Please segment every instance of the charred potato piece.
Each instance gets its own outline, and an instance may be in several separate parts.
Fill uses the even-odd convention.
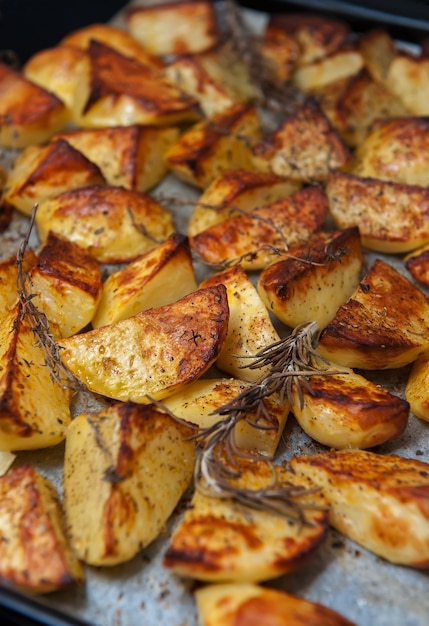
[[[181,391],[163,400],[163,405],[176,416],[197,425],[201,429],[209,428],[217,422],[222,419],[222,415],[216,411],[224,405],[233,400],[240,394],[251,388],[252,383],[232,378],[208,379],[203,378],[195,381]],[[253,424],[256,420],[255,412],[249,412],[248,419],[239,420],[234,429],[234,439],[238,448],[269,457],[273,457],[283,432],[291,406],[287,400],[281,400],[278,394],[272,394],[263,400],[264,408],[269,417],[263,414],[257,418],[257,422],[260,428],[256,428]]]
[[[188,183],[197,187],[205,188],[226,169],[252,169],[252,162],[251,145],[261,138],[261,123],[256,108],[250,104],[237,104],[193,126],[182,135],[178,140],[166,153],[166,161],[171,170],[181,179]]]
[[[205,280],[200,286],[205,287],[222,284],[226,287],[230,314],[228,325],[228,331],[223,349],[219,355],[216,364],[219,369],[238,379],[252,382],[258,380],[268,369],[260,367],[252,369],[251,365],[258,352],[266,346],[279,341],[279,336],[272,323],[268,313],[254,286],[241,266],[237,265],[225,271],[218,273]]]
[[[98,128],[108,126],[129,125],[137,123],[142,124],[169,125],[189,121],[195,121],[200,117],[196,109],[196,103],[178,89],[163,76],[160,70],[144,65],[133,59],[123,55],[107,45],[91,39],[86,61],[76,92],[73,118],[76,125],[85,128]]]
[[[23,306],[19,300],[13,307],[0,325],[0,450],[10,451],[39,449],[55,445],[64,440],[67,426],[70,420],[70,391],[58,383],[51,375],[51,370],[46,361],[46,352],[33,330],[34,322],[23,311]],[[54,335],[57,331],[52,325],[51,330]]]
[[[45,146],[30,146],[24,150],[16,160],[8,175],[4,192],[4,201],[13,206],[26,215],[30,215],[35,204],[56,196],[69,189],[73,189],[87,185],[104,185],[105,180],[99,168],[81,153],[62,139],[58,139]]]
[[[292,77],[294,84],[305,93],[315,89],[323,87],[330,83],[355,74],[364,67],[364,59],[361,53],[353,47],[349,48],[344,47],[326,56],[301,66],[297,68]]]
[[[265,624],[271,623],[280,626],[353,626],[352,622],[331,609],[322,605],[290,594],[280,590],[267,588],[267,587],[250,583],[226,583],[214,585],[208,585],[198,588],[195,593],[197,608],[201,626],[235,626],[241,620],[243,624],[251,624],[252,620],[256,623]]]
[[[214,4],[210,1],[204,0],[181,0],[155,5],[134,7],[129,10],[126,17],[127,25],[132,37],[142,44],[147,50],[156,55],[175,55],[194,54],[211,48],[218,42],[220,34],[218,28]]]
[[[329,503],[329,517],[331,525],[343,534],[372,552],[393,563],[424,568],[429,567],[429,531],[428,508],[429,486],[429,464],[413,459],[409,459],[394,455],[381,455],[366,451],[342,451],[325,453],[304,457],[294,457],[291,461],[291,467],[299,475],[309,478],[320,486]]]
[[[65,365],[93,392],[121,401],[131,400],[142,403],[150,402],[149,398],[160,399],[166,397],[202,375],[215,361],[222,349],[226,337],[229,313],[225,287],[220,285],[207,289],[201,289],[182,298],[174,303],[140,313],[128,319],[59,341],[60,356]]]
[[[84,582],[84,571],[70,545],[64,529],[64,519],[58,496],[51,482],[28,464],[15,468],[0,478],[0,577],[3,581],[29,593],[46,593],[76,585]]]
[[[64,471],[64,503],[68,530],[72,544],[79,558],[92,565],[114,565],[129,560],[156,538],[191,481],[193,471],[195,442],[188,437],[195,431],[151,406],[130,403],[117,404],[96,413],[87,413],[77,416],[70,425],[67,436]]]
[[[329,175],[326,187],[330,213],[338,228],[359,227],[363,245],[372,250],[387,253],[404,253],[429,243],[429,188],[362,177],[340,172],[334,172]]]
[[[386,85],[397,97],[403,101],[405,107],[413,114],[417,116],[429,116],[429,93],[428,89],[429,77],[429,58],[424,56],[418,57],[402,52],[397,54],[390,64],[388,73],[386,79]]]
[[[278,484],[287,483],[303,490],[303,494],[295,499],[298,504],[309,505],[306,515],[309,523],[303,526],[299,521],[293,522],[280,514],[262,510],[251,509],[228,498],[218,498],[213,495],[208,495],[197,489],[191,501],[191,507],[187,509],[181,522],[174,531],[164,556],[164,566],[179,575],[212,582],[255,582],[275,578],[287,572],[295,571],[306,562],[322,543],[327,534],[328,513],[324,508],[325,502],[320,493],[304,493],[315,486],[309,481],[298,479],[286,468],[240,458],[234,467],[233,474],[239,473],[239,477],[234,482],[234,488],[254,491],[273,486],[273,470]],[[312,504],[319,508],[311,508]]]
[[[279,28],[273,26],[268,28],[265,34],[258,42],[260,53],[262,57],[263,67],[269,78],[273,82],[280,85],[290,80],[301,53],[301,47],[295,36]]]
[[[429,302],[425,295],[404,276],[383,260],[377,258],[348,302],[340,307],[335,317],[321,333],[318,349],[322,354],[335,363],[353,368],[370,369],[387,369],[401,367],[414,361],[429,348],[429,332],[428,328],[429,310]]]
[[[150,308],[155,308],[173,302],[197,289],[189,246],[186,237],[177,233],[170,236],[166,241],[108,277],[103,285],[102,293],[98,308],[92,320],[92,326],[96,328],[128,318]]]
[[[303,181],[324,180],[327,176],[330,170],[342,167],[350,160],[350,152],[323,112],[314,100],[309,99],[294,112],[285,119],[280,128],[255,145],[252,150],[254,167],[263,171],[268,171],[291,180]]]
[[[119,187],[104,185],[94,185],[66,192],[53,199],[40,203],[36,215],[36,226],[39,238],[44,244],[50,230],[75,243],[86,250],[97,260],[102,263],[116,263],[127,262],[156,247],[158,241],[163,241],[174,231],[174,227],[171,214],[160,204],[149,196]]]
[[[317,233],[311,236],[307,242],[290,247],[284,259],[274,262],[262,271],[257,284],[258,292],[267,309],[288,326],[292,328],[306,322],[315,321],[321,330],[334,318],[338,308],[348,300],[359,283],[363,261],[363,256],[359,231],[356,226],[346,230],[329,233]]]
[[[310,234],[320,229],[327,215],[327,199],[323,192],[315,187],[308,187],[290,196],[247,213],[241,213],[203,231],[192,238],[191,245],[202,258],[213,263],[221,263],[231,259],[238,262],[246,269],[263,269],[281,251],[287,246],[306,240]]]
[[[99,263],[86,251],[74,243],[55,234],[50,232],[45,244],[39,253],[37,259],[30,272],[32,301],[38,310],[46,315],[48,321],[54,323],[61,337],[71,336],[86,327],[90,322],[96,310],[101,297],[102,290],[101,275]]]
[[[24,148],[31,145],[48,141],[54,133],[62,129],[69,120],[70,116],[65,105],[57,96],[27,79],[4,63],[0,63],[0,146],[11,148]]]

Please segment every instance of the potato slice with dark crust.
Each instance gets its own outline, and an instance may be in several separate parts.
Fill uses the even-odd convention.
[[[195,593],[195,597],[201,626],[248,626],[259,624],[282,626],[353,626],[352,622],[331,609],[318,603],[312,602],[277,589],[273,589],[249,583],[223,583],[225,584],[210,585],[198,588]]]
[[[307,242],[290,247],[284,259],[272,263],[260,275],[257,285],[258,292],[267,309],[288,326],[292,328],[306,322],[315,321],[322,330],[335,315],[338,308],[348,300],[359,283],[363,261],[363,255],[358,227],[353,227],[343,231],[317,233],[309,237]]]
[[[75,418],[69,427],[66,444],[64,472],[64,502],[67,524],[72,544],[78,556],[86,563],[99,566],[114,565],[129,560],[158,536],[193,477],[195,441],[189,438],[196,431],[150,406],[131,403],[117,404],[96,413],[84,413]]]
[[[222,349],[226,337],[229,313],[225,286],[219,285],[208,289],[201,289],[171,304],[145,311],[128,319],[59,341],[60,355],[65,365],[93,392],[122,401],[130,400],[147,404],[151,397],[157,399],[166,397],[202,375],[215,361]]]
[[[276,255],[286,247],[306,240],[310,234],[320,229],[327,215],[327,197],[318,187],[307,187],[281,200],[246,213],[241,213],[199,233],[191,239],[191,245],[202,258],[211,263],[220,263],[230,260],[237,260],[246,269],[262,269],[274,259]]]
[[[278,130],[265,137],[252,148],[254,168],[264,171],[269,171],[279,176],[298,181],[325,180],[330,170],[344,166],[351,157],[350,152],[323,112],[314,100],[309,99],[285,119]]]
[[[91,39],[88,51],[87,62],[78,85],[75,98],[74,121],[76,125],[86,128],[98,128],[107,126],[128,125],[136,123],[145,124],[170,125],[182,122],[197,120],[200,116],[196,110],[196,102],[184,94],[165,78],[160,71],[141,64],[133,59],[123,55],[107,45]]]
[[[385,369],[401,367],[413,361],[429,348],[429,302],[425,295],[406,278],[385,261],[377,258],[348,302],[340,307],[335,317],[321,333],[318,349],[322,354],[335,363],[349,367],[367,369]]]
[[[34,205],[48,198],[52,198],[67,190],[93,184],[101,185],[106,182],[99,168],[81,153],[62,139],[58,139],[45,146],[31,146],[24,150],[16,160],[8,174],[4,194],[4,202],[10,204],[26,215],[30,215]]]
[[[301,385],[299,394],[295,385],[293,388],[291,409],[301,427],[311,437],[322,444],[337,449],[350,448],[365,449],[379,445],[401,435],[407,426],[410,407],[407,402],[361,376],[350,369],[330,364],[330,369],[345,373],[336,374],[312,375],[308,380],[309,387]]]
[[[179,575],[212,582],[254,582],[271,579],[286,573],[295,571],[313,555],[327,535],[328,513],[324,508],[325,501],[320,492],[296,497],[297,504],[317,506],[306,510],[307,524],[292,522],[280,514],[249,508],[228,498],[218,498],[196,490],[189,508],[173,534],[164,557],[164,565]],[[273,487],[273,466],[264,462],[252,461],[240,458],[232,469],[240,475],[236,482],[237,486],[253,490]],[[307,490],[315,486],[311,481],[303,480],[284,467],[274,466],[276,480]]]
[[[297,474],[309,478],[321,487],[330,507],[329,519],[332,526],[351,539],[376,554],[394,563],[423,568],[429,567],[429,464],[413,459],[405,458],[395,455],[377,454],[365,451],[340,451],[293,458],[289,464]]]
[[[386,253],[404,253],[417,248],[429,242],[429,187],[390,182],[373,178],[366,178],[341,172],[333,172],[329,174],[326,190],[329,202],[329,209],[337,228],[359,227],[363,245],[370,249]]]
[[[63,515],[57,494],[51,482],[29,465],[24,465],[11,470],[0,478],[0,578],[5,582],[31,593],[45,593],[69,587],[84,581],[84,571],[72,549],[65,533]]]
[[[57,96],[25,78],[22,74],[16,72],[4,63],[0,63],[0,146],[11,148],[21,148],[48,141],[54,133],[62,129],[68,121],[70,116],[65,105]]]
[[[102,185],[94,185],[66,192],[40,204],[36,214],[36,225],[39,238],[44,244],[50,230],[75,243],[86,250],[101,263],[118,263],[130,261],[155,247],[174,231],[174,227],[171,214],[155,200],[149,196],[114,186]]]

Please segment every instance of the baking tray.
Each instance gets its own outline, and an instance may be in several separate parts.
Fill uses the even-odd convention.
[[[87,567],[87,579],[84,586],[39,597],[31,597],[0,585],[0,622],[25,626],[81,626],[85,624],[95,626],[196,626],[197,618],[192,593],[196,582],[174,576],[161,565],[170,532],[178,522],[186,504],[185,497],[157,540],[129,562],[110,568]],[[284,590],[326,605],[338,611],[360,626],[426,626],[429,622],[428,573],[390,564],[331,530],[329,538],[307,565],[297,572],[268,582],[268,586]],[[425,460],[429,459],[429,425],[411,415],[409,425],[402,437],[377,448],[377,452],[392,453]],[[52,449],[19,453],[16,464],[30,462],[53,482],[61,493],[62,465],[64,448],[62,444]],[[277,457],[278,461],[286,460],[296,453],[315,453],[325,449],[305,435],[293,418],[289,418]],[[331,10],[351,23],[362,18],[362,7],[354,7],[349,3],[311,1],[305,2],[276,2],[264,5],[264,9],[282,10],[313,9],[322,4],[325,10]],[[11,229],[0,240],[0,257],[5,257],[15,252],[25,233],[28,220],[16,213]],[[368,377],[402,397],[408,369],[366,373]],[[156,190],[157,194],[187,198],[192,202],[200,194],[169,175]],[[256,30],[263,24],[267,16],[246,7],[246,17]],[[181,206],[179,215],[175,215],[177,230],[186,233],[186,222],[191,210],[191,203],[187,209]],[[384,257],[400,271],[404,271],[400,257]],[[122,11],[111,21],[119,26],[124,24]],[[412,41],[418,41],[423,29],[416,29]],[[381,255],[366,254],[368,264]],[[201,278],[201,268],[196,267],[197,279]]]

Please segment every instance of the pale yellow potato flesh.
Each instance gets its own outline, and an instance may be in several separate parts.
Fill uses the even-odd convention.
[[[406,383],[405,392],[405,397],[410,404],[411,412],[419,418],[425,421],[429,422],[429,354],[425,351],[413,364]]]

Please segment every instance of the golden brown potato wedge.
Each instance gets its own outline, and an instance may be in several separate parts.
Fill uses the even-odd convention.
[[[103,284],[102,294],[98,307],[92,320],[92,326],[96,328],[128,318],[150,308],[155,308],[173,302],[197,289],[196,281],[188,241],[184,235],[175,232],[166,241],[116,272],[110,275]]]
[[[410,404],[411,412],[419,418],[429,422],[429,355],[426,351],[414,363],[409,374],[405,389],[405,397]]]
[[[198,120],[200,116],[196,109],[196,103],[165,78],[160,70],[144,65],[104,44],[92,39],[88,49],[86,62],[76,92],[73,118],[76,125],[85,128],[98,128],[108,126],[129,125],[137,123],[142,124],[170,125],[182,122]]]
[[[362,177],[369,177],[408,184],[425,186],[429,185],[428,163],[429,159],[429,119],[424,117],[404,117],[395,119],[378,122],[357,149],[352,167],[352,173]]]
[[[338,308],[348,300],[359,283],[363,261],[363,255],[358,227],[353,227],[343,231],[321,232],[310,236],[307,242],[292,247],[285,253],[286,258],[274,262],[261,272],[257,285],[258,292],[267,309],[288,326],[292,328],[306,322],[315,321],[321,330],[334,318]]]
[[[410,566],[427,568],[429,564],[429,530],[428,509],[429,487],[429,464],[413,459],[403,458],[396,455],[381,455],[366,451],[341,451],[325,453],[306,457],[294,457],[291,461],[291,467],[299,475],[305,476],[321,486],[330,506],[329,520],[332,526],[360,545],[391,562]]]
[[[56,326],[61,337],[67,337],[76,333],[86,327],[90,322],[96,310],[102,294],[101,272],[99,263],[86,251],[76,244],[54,233],[50,232],[29,274],[31,283],[32,301],[38,310],[46,315],[48,321]]]
[[[178,0],[180,1],[134,7],[129,10],[126,17],[128,28],[132,37],[142,44],[147,50],[156,55],[172,55],[194,54],[212,48],[218,41],[220,34],[218,28],[214,4],[207,0]]]
[[[282,178],[273,174],[243,169],[227,169],[219,174],[203,192],[193,210],[188,222],[188,233],[190,237],[243,211],[248,212],[281,199],[299,190],[299,183]]]
[[[149,406],[130,403],[117,404],[96,413],[84,413],[75,418],[69,427],[66,443],[64,474],[64,503],[68,530],[72,544],[79,558],[92,565],[113,565],[129,560],[157,537],[189,484],[193,475],[195,442],[189,439],[194,430]]]
[[[70,116],[65,105],[57,96],[25,78],[21,73],[15,71],[5,64],[0,62],[0,146],[11,148],[23,148],[33,144],[42,143],[48,141],[52,135],[62,129],[69,120]]]
[[[286,83],[290,79],[298,61],[301,51],[301,47],[296,37],[282,29],[273,26],[269,26],[263,37],[257,42],[262,59],[264,70],[271,81],[280,85]]]
[[[163,405],[176,416],[197,425],[202,429],[210,427],[221,419],[222,415],[215,412],[224,405],[233,400],[240,394],[251,387],[252,383],[232,378],[226,378],[208,379],[204,378],[193,382],[184,389],[163,400]],[[249,412],[248,419],[239,421],[236,425],[234,431],[235,442],[238,448],[273,458],[284,429],[290,408],[289,402],[281,400],[278,394],[273,394],[263,399],[263,404],[270,418],[263,415],[257,421],[259,429],[252,424],[256,421],[255,413]]]
[[[192,238],[191,245],[202,258],[211,263],[220,263],[233,260],[240,263],[245,269],[262,269],[288,246],[306,240],[310,234],[320,229],[327,215],[327,197],[318,187],[308,187],[280,200],[247,213],[241,213],[203,231]]]
[[[429,188],[386,181],[339,172],[329,174],[326,189],[329,202],[329,211],[337,227],[342,228],[359,227],[363,245],[372,250],[387,253],[404,253],[429,243]]]
[[[309,386],[301,385],[300,390],[295,386],[293,387],[291,409],[302,429],[311,437],[322,444],[337,449],[351,448],[360,449],[367,449],[386,442],[402,434],[407,425],[410,408],[408,402],[366,379],[351,369],[331,363],[329,369],[341,372],[337,374],[312,375],[308,380]]]
[[[348,302],[340,307],[335,317],[322,332],[318,348],[322,354],[335,363],[353,368],[372,369],[385,369],[401,367],[414,361],[429,348],[429,302],[425,295],[404,276],[383,260],[377,258]]]
[[[251,145],[261,138],[261,124],[256,107],[250,104],[236,104],[227,109],[193,126],[183,134],[175,144],[167,151],[166,161],[171,170],[181,179],[190,184],[198,187],[205,188],[226,169],[252,169]]]
[[[325,179],[330,170],[342,167],[350,160],[350,152],[339,135],[315,101],[310,99],[305,102],[291,115],[287,116],[279,128],[254,146],[252,150],[254,167],[263,171],[268,171],[292,180],[302,181],[321,180]]]
[[[99,23],[94,23],[73,31],[66,35],[61,41],[61,45],[72,47],[86,52],[90,46],[90,42],[93,40],[103,43],[116,50],[125,56],[132,58],[144,65],[156,68],[160,68],[162,64],[161,60],[147,50],[132,36],[123,29],[109,24]]]
[[[70,420],[70,412],[69,408],[70,392],[53,379],[50,368],[46,362],[46,353],[33,330],[34,322],[23,310],[23,305],[17,301],[0,325],[0,450],[10,451],[39,449],[55,445],[64,440],[67,426]]]
[[[179,575],[212,582],[255,582],[275,578],[287,572],[295,571],[312,556],[326,537],[328,514],[324,507],[325,501],[320,492],[309,494],[296,498],[297,503],[315,505],[320,508],[309,508],[306,512],[309,523],[305,525],[291,521],[280,514],[262,510],[251,509],[228,498],[218,498],[204,493],[197,489],[181,522],[173,533],[164,557],[164,565]],[[240,474],[235,482],[237,487],[254,491],[273,486],[273,468],[278,484],[287,483],[306,490],[314,486],[311,482],[299,479],[286,468],[240,458],[234,468]]]
[[[51,482],[28,464],[11,469],[6,475],[0,477],[0,577],[2,581],[30,593],[45,593],[75,585],[84,581],[84,571],[70,545],[64,529],[64,520],[58,496]]]
[[[164,155],[168,148],[178,139],[179,131],[177,127],[168,127],[144,126],[135,124],[130,126],[111,127],[96,129],[84,129],[66,132],[58,136],[65,140],[99,167],[108,184],[139,191],[146,192],[160,182],[166,174],[168,170],[164,160]]]
[[[240,265],[236,265],[226,271],[218,273],[203,281],[201,287],[207,287],[223,283],[226,287],[230,314],[229,316],[228,331],[224,346],[218,357],[216,364],[219,369],[238,379],[253,382],[265,374],[266,368],[251,369],[253,359],[260,350],[273,343],[277,342],[280,338],[274,327],[267,310],[247,274]]]
[[[18,268],[17,255],[14,255],[0,261],[0,320],[5,319],[16,302],[18,297],[17,285],[18,275]],[[21,270],[23,274],[29,273],[36,260],[36,255],[31,249],[27,248],[22,259],[21,266]]]
[[[52,199],[40,203],[36,215],[36,225],[39,238],[44,244],[50,230],[75,243],[86,250],[97,260],[102,263],[114,263],[127,262],[152,249],[174,232],[174,227],[171,214],[160,204],[149,196],[119,187],[106,185],[93,185],[63,193]]]
[[[405,52],[399,52],[391,62],[386,79],[386,85],[397,97],[401,99],[408,110],[413,114],[417,116],[425,116],[429,115],[429,93],[428,89],[429,75],[429,58],[423,56],[419,58]]]
[[[346,22],[335,18],[323,16],[313,13],[273,13],[269,18],[265,33],[266,37],[277,36],[278,31],[283,31],[297,40],[300,47],[300,53],[298,61],[300,65],[308,64],[317,59],[328,55],[342,46],[349,32],[350,28]]]
[[[30,215],[34,206],[47,198],[51,198],[69,189],[73,189],[87,185],[104,185],[105,180],[99,168],[81,153],[62,139],[58,139],[45,146],[30,146],[24,150],[16,160],[8,174],[4,194],[4,201],[13,206],[26,215]]]
[[[65,365],[93,392],[122,401],[130,400],[147,404],[151,398],[160,399],[166,397],[202,375],[215,361],[222,349],[226,337],[229,313],[225,286],[220,285],[206,289],[201,289],[171,304],[148,310],[122,321],[59,341],[60,355]]]
[[[323,87],[330,83],[355,74],[364,67],[364,59],[360,51],[353,47],[343,47],[328,55],[317,59],[304,65],[300,65],[295,71],[292,78],[293,81],[305,94],[315,89]]]
[[[353,626],[352,622],[326,606],[292,595],[281,590],[273,589],[250,583],[222,583],[215,585],[208,585],[198,588],[195,592],[198,614],[202,626],[236,626],[240,623],[250,625],[252,621],[256,624],[274,624],[278,626]]]
[[[375,28],[361,35],[358,40],[358,48],[364,58],[365,66],[375,80],[384,83],[387,78],[391,64],[396,54],[396,48],[395,44],[387,30],[380,28]]]
[[[417,249],[407,255],[404,259],[405,266],[415,280],[419,281],[424,286],[429,288],[429,244]]]

